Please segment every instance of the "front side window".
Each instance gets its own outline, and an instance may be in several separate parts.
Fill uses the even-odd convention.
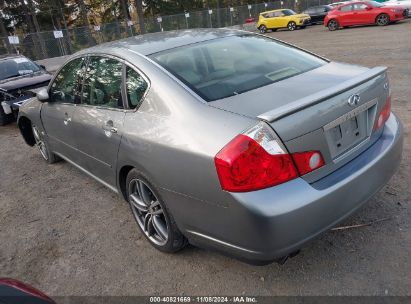
[[[51,102],[70,103],[75,103],[80,101],[81,78],[84,72],[85,64],[85,57],[75,59],[68,63],[61,69],[53,82],[49,94]]]
[[[138,107],[141,103],[144,95],[148,87],[147,83],[141,75],[131,68],[127,66],[126,72],[127,78],[126,85],[127,93],[127,97],[129,105],[129,108],[134,109]]]
[[[165,51],[149,56],[182,81],[206,101],[212,101],[243,93],[308,71],[323,65],[327,62],[315,56],[282,43],[265,37],[248,34],[233,36],[211,40]]]
[[[366,4],[360,3],[359,4],[355,4],[353,5],[353,9],[357,11],[364,10],[366,10],[368,6]]]
[[[96,56],[91,56],[89,62],[85,76],[82,98],[82,104],[112,108],[123,109],[123,104],[121,92],[122,76],[122,63],[112,58]]]

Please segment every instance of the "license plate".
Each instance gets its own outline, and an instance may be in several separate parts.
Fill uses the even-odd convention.
[[[377,104],[377,100],[373,100],[360,106],[355,109],[331,122],[323,127],[330,151],[332,157],[335,158],[346,152],[368,138],[370,132],[369,123],[371,109]]]

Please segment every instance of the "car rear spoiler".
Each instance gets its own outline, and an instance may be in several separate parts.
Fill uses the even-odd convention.
[[[363,73],[336,86],[331,87],[308,96],[302,98],[273,110],[264,113],[259,115],[258,118],[268,122],[273,122],[294,113],[319,103],[325,100],[342,93],[370,80],[385,73],[388,67],[375,67]]]

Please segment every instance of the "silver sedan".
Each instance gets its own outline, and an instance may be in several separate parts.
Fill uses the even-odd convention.
[[[20,109],[18,125],[27,144],[38,147],[43,158],[49,163],[64,159],[122,196],[129,202],[139,228],[153,246],[164,252],[177,252],[189,242],[197,246],[215,249],[249,262],[262,264],[285,259],[299,250],[304,243],[332,227],[357,209],[388,182],[399,166],[402,152],[402,129],[400,121],[391,111],[391,98],[388,78],[384,67],[368,68],[333,62],[275,39],[240,31],[224,30],[191,30],[145,35],[94,47],[75,54],[57,72],[47,89],[40,92]]]

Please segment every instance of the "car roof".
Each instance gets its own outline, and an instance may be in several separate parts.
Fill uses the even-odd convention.
[[[251,33],[237,30],[223,29],[192,29],[190,30],[185,30],[162,32],[153,33],[135,36],[99,45],[79,51],[77,54],[98,53],[111,53],[114,49],[117,52],[123,50],[141,54],[145,56],[171,49],[187,45],[193,44],[224,37],[242,35]]]

